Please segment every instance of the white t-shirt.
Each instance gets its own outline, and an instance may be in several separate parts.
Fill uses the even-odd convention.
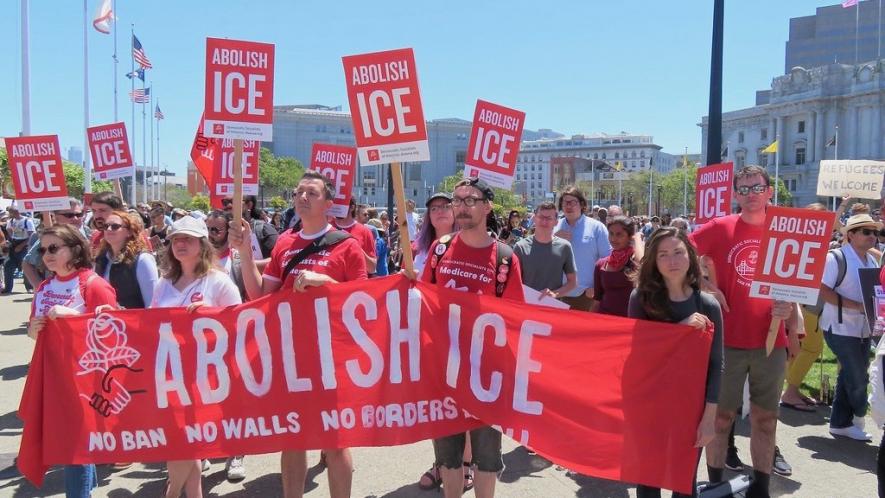
[[[417,213],[413,212],[407,212],[406,215],[407,227],[410,241],[414,241],[417,235],[417,230],[419,221],[419,217]]]
[[[843,307],[841,325],[838,319],[838,308],[836,304],[825,303],[820,320],[820,329],[825,331],[831,328],[833,334],[861,338],[870,336],[870,331],[864,312]],[[864,302],[858,273],[859,268],[876,268],[877,264],[869,254],[865,254],[865,261],[861,261],[857,253],[851,246],[846,244],[841,249],[846,259],[846,271],[844,279],[835,291],[843,297],[860,302]],[[830,288],[834,288],[838,273],[838,264],[834,256],[828,252],[822,282]]]
[[[223,272],[212,268],[205,276],[193,282],[182,291],[177,290],[169,279],[162,278],[158,281],[153,293],[153,298],[150,308],[165,307],[184,307],[196,302],[202,301],[205,306],[216,307],[222,307],[239,304],[242,302],[238,289],[231,279]]]
[[[35,230],[34,224],[31,218],[26,217],[22,217],[19,219],[10,218],[8,224],[7,229],[10,235],[10,239],[19,241],[28,239]]]

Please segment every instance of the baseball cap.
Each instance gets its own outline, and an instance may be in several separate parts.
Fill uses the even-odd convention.
[[[485,181],[478,178],[467,178],[463,181],[468,185],[473,187],[481,191],[486,199],[490,201],[494,201],[494,193],[492,189]]]
[[[445,192],[438,192],[434,194],[426,201],[425,205],[428,209],[433,200],[440,199],[444,199],[450,203],[452,199],[452,196]]]
[[[184,216],[172,224],[172,229],[168,237],[173,237],[180,234],[200,238],[208,237],[208,230],[204,221],[190,216]]]

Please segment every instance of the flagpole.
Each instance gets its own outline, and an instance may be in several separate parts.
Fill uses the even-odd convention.
[[[135,156],[136,147],[135,118],[135,101],[133,97],[135,85],[134,75],[131,79],[131,91],[130,95],[132,118],[131,141],[132,145],[131,149],[133,154],[133,159]],[[130,194],[130,199],[131,207],[135,207],[136,201],[137,165],[135,165],[132,172]],[[131,72],[130,74],[135,72],[134,50],[134,22],[131,25],[131,38],[130,43],[131,47],[130,51],[131,63]]]
[[[776,134],[775,144],[777,144],[775,148],[775,178],[774,205],[777,206],[778,204],[779,178],[779,151],[780,147],[779,140],[779,134]]]
[[[157,156],[158,170],[160,167],[160,119],[157,122]],[[167,197],[167,175],[163,175],[163,180],[164,184],[163,189],[163,200],[166,201]]]
[[[155,170],[156,166],[154,160],[154,131],[155,113],[152,113],[151,124],[150,145],[151,143],[151,169],[152,173],[151,192],[151,200],[156,199],[156,174]]]
[[[84,133],[83,137],[84,141],[83,165],[84,175],[84,194],[88,194],[92,192],[92,176],[90,158],[90,152],[88,146],[87,130],[89,126],[89,95],[88,72],[88,19],[87,6],[88,0],[83,0],[83,31],[84,53]]]
[[[118,66],[117,41],[116,0],[112,0],[112,16],[114,44],[113,63],[113,75],[114,97],[113,110],[114,108],[114,123],[118,122]]]
[[[839,128],[838,123],[835,127],[834,160],[838,160],[839,133]],[[833,200],[833,210],[836,211],[836,198],[834,195]]]
[[[21,77],[22,83],[22,123],[21,136],[29,136],[31,132],[30,113],[30,71],[29,48],[29,0],[21,0],[21,57],[22,73]]]
[[[147,145],[146,140],[145,107],[145,102],[148,98],[147,92],[148,92],[145,81],[142,82],[142,87],[144,95],[142,102],[142,149],[143,185],[143,201],[147,202],[147,170],[146,151]]]
[[[684,150],[683,167],[683,210],[682,214],[687,217],[688,212],[687,209],[687,145]]]
[[[859,43],[859,15],[860,1],[858,0],[855,5],[856,9],[855,44],[855,65],[857,65],[859,61],[858,51]]]

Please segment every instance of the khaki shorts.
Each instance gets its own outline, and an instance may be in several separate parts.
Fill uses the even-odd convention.
[[[745,382],[749,376],[749,391],[751,404],[768,411],[777,412],[785,376],[786,360],[787,356],[786,349],[780,348],[773,350],[770,356],[766,356],[764,348],[758,349],[740,349],[725,347],[724,352],[724,369],[721,380],[719,400],[719,408],[724,411],[735,411],[742,405]]]

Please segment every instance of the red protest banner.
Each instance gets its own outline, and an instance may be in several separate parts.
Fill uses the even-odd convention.
[[[100,180],[114,179],[132,176],[134,166],[128,141],[126,129],[124,121],[110,124],[87,128],[87,135],[93,166],[93,174],[95,179]]]
[[[511,189],[526,113],[477,99],[473,122],[473,126],[466,155],[464,177],[478,177],[498,188]]]
[[[229,139],[220,139],[213,157],[213,169],[211,189],[214,194],[221,197],[232,197],[234,188],[234,141]],[[242,165],[243,191],[244,195],[259,195],[259,172],[260,142],[255,140],[243,140]]]
[[[816,304],[819,292],[835,214],[827,211],[769,206],[766,211],[765,225],[766,229],[761,241],[761,252],[758,257],[754,278],[750,290],[750,296],[812,305]]]
[[[561,465],[584,474],[690,492],[698,451],[693,447],[704,404],[704,389],[711,334],[684,326],[536,307],[490,296],[476,296],[395,276],[316,288],[307,293],[282,292],[236,307],[188,312],[184,309],[126,310],[107,314],[56,319],[39,335],[19,412],[25,427],[17,464],[27,478],[39,485],[50,464],[127,461],[146,462],[303,449],[404,444],[476,427],[480,422],[463,416],[462,409]]]
[[[731,213],[733,171],[733,163],[714,164],[697,169],[696,184],[696,224],[703,224],[715,218],[726,216]]]
[[[336,193],[333,206],[328,213],[333,216],[341,218],[346,217],[353,189],[354,177],[356,173],[356,149],[352,147],[318,143],[314,143],[312,147],[310,169],[319,172],[330,179],[335,187]]]
[[[220,153],[220,148],[221,140],[204,135],[203,131],[205,122],[202,115],[200,121],[192,146],[190,154],[191,159],[194,163],[196,168],[200,173],[207,185],[211,186],[213,184],[214,172],[214,167],[216,162],[216,158]],[[210,193],[213,191],[210,187]]]
[[[207,137],[272,141],[274,58],[274,44],[214,38],[207,38],[206,53],[206,68],[204,113],[205,119],[203,131]]]
[[[70,207],[57,134],[42,136],[12,137],[5,139],[11,176],[19,208],[25,211],[47,211],[70,208]]]
[[[354,127],[354,134],[358,148],[360,164],[364,166],[405,161],[430,161],[430,155],[413,50],[410,48],[342,57],[348,96]]]

